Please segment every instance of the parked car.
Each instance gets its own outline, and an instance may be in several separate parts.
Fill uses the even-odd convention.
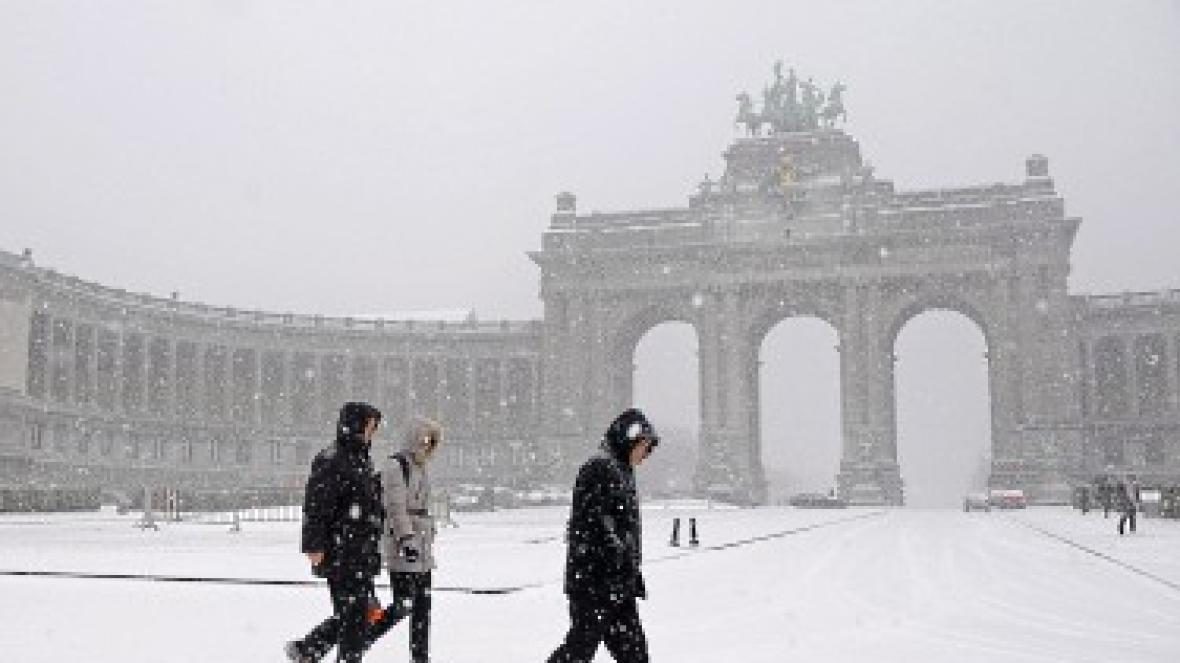
[[[964,499],[964,511],[968,512],[980,510],[990,513],[991,505],[988,494],[983,492],[971,492],[966,495]]]
[[[847,506],[847,502],[840,498],[831,495],[820,493],[799,493],[791,497],[787,502],[792,506],[803,508],[843,508]]]
[[[1022,489],[992,489],[989,494],[989,502],[992,507],[1003,509],[1022,509],[1027,507],[1027,501]]]

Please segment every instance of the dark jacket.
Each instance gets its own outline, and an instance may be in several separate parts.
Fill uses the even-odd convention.
[[[367,444],[360,439],[360,426],[347,418],[352,414],[342,411],[336,442],[322,451],[314,458],[306,486],[301,547],[302,552],[325,552],[324,561],[312,570],[317,575],[329,578],[339,578],[346,574],[368,577],[376,576],[381,570],[381,538],[385,513],[383,505],[381,475],[374,468]]]
[[[586,461],[580,469],[574,486],[571,513],[567,531],[568,544],[564,590],[573,599],[605,600],[624,600],[636,597],[647,598],[640,567],[642,559],[640,513],[633,472],[622,449],[605,440],[603,450]]]

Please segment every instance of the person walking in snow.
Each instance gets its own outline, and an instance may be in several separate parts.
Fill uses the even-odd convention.
[[[1100,484],[1099,489],[1100,498],[1103,505],[1104,519],[1109,518],[1110,512],[1113,506],[1113,501],[1114,487],[1109,476],[1104,475]]]
[[[646,590],[641,571],[641,520],[633,470],[648,457],[660,440],[655,430],[642,411],[632,408],[619,414],[606,431],[599,451],[582,465],[576,478],[567,535],[567,554],[564,589],[569,603],[570,626],[564,641],[548,659],[548,663],[589,663],[602,642],[618,663],[649,663],[647,642],[637,609],[637,598],[646,598]]]
[[[314,574],[327,580],[333,611],[332,615],[300,640],[288,642],[285,647],[286,658],[296,663],[315,663],[333,646],[337,646],[337,662],[361,661],[364,650],[403,616],[393,608],[382,612],[376,598],[373,579],[381,570],[381,537],[385,515],[380,474],[375,470],[370,455],[370,447],[382,417],[379,409],[366,403],[348,401],[339,411],[335,443],[319,452],[313,460],[306,487],[301,542],[301,549],[308,557]]]
[[[1125,534],[1125,526],[1129,524],[1130,533],[1136,533],[1136,515],[1139,508],[1139,484],[1132,474],[1125,483],[1120,482],[1118,497],[1120,501],[1122,514],[1118,523],[1118,532],[1120,536]]]
[[[385,470],[385,508],[387,516],[386,558],[394,604],[410,615],[409,649],[412,663],[427,663],[429,659],[429,642],[432,571],[436,566],[433,551],[433,544],[437,529],[430,507],[432,497],[427,465],[443,439],[443,428],[435,421],[425,418],[415,418],[408,429],[401,449],[391,456],[391,461]]]

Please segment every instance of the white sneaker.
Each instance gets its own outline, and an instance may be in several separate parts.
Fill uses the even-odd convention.
[[[288,641],[284,647],[284,652],[288,659],[292,663],[315,663],[315,660],[303,654],[300,650],[296,641]]]

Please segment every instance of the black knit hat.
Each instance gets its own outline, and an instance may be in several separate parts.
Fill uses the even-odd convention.
[[[629,454],[631,450],[639,439],[647,439],[653,448],[659,441],[659,436],[654,427],[643,412],[636,408],[628,408],[618,415],[610,425],[607,430],[604,437],[609,448],[616,456],[623,457]]]
[[[340,408],[337,424],[337,440],[359,440],[368,421],[373,418],[380,423],[382,415],[379,409],[372,405],[364,402],[347,402]]]

